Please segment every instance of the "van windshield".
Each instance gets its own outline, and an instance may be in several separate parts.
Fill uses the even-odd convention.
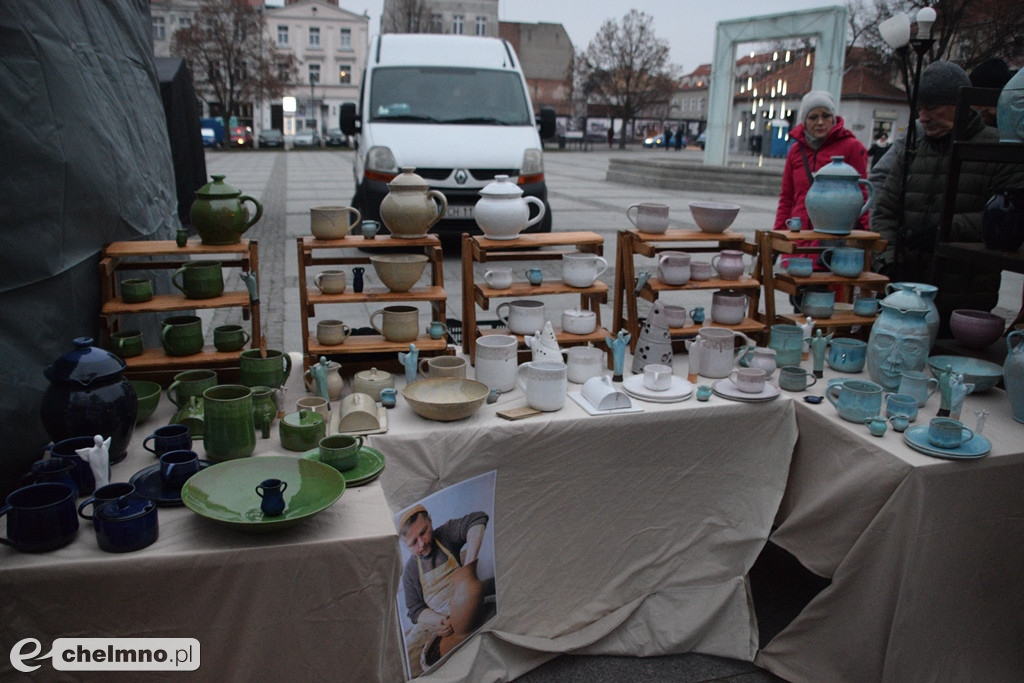
[[[516,72],[452,67],[387,67],[374,70],[370,99],[370,120],[381,122],[427,122],[443,124],[510,125],[518,126],[533,125],[533,116],[528,106],[520,76]]]

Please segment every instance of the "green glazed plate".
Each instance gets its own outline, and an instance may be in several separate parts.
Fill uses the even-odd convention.
[[[259,456],[227,461],[208,468],[191,477],[182,488],[181,501],[196,514],[239,530],[254,533],[272,532],[291,527],[329,507],[340,498],[346,487],[345,478],[333,468],[322,463],[289,456]],[[274,517],[265,517],[260,509],[261,499],[254,490],[264,479],[276,478],[288,483],[284,495],[286,506],[284,513]]]
[[[364,446],[360,450],[356,467],[341,472],[345,479],[347,488],[366,484],[377,478],[385,467],[385,460],[383,455],[377,450]],[[315,448],[303,453],[302,458],[320,463],[319,449]]]

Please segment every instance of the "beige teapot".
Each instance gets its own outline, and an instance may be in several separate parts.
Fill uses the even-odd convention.
[[[447,200],[444,194],[436,190],[431,190],[424,179],[414,172],[414,168],[405,166],[400,174],[388,184],[389,192],[381,202],[380,211],[381,218],[394,237],[410,239],[424,237],[432,226],[436,224],[444,215],[447,209]]]

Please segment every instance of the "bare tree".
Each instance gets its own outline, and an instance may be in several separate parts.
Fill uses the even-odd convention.
[[[382,33],[432,33],[432,8],[428,0],[385,0],[382,21]]]
[[[277,53],[273,42],[265,38],[265,19],[260,11],[240,0],[204,0],[194,17],[191,25],[176,31],[172,37],[172,53],[182,57],[190,67],[198,92],[222,106],[226,133],[230,140],[229,117],[238,115],[242,104],[281,97],[289,83],[298,78],[294,56]]]
[[[605,106],[612,112],[613,118],[621,118],[624,124],[635,119],[644,110],[668,99],[679,74],[679,68],[669,62],[668,42],[655,36],[653,16],[631,9],[620,22],[606,20],[585,51],[576,55],[577,82],[582,84],[583,92]],[[619,148],[625,148],[625,135],[619,141]]]

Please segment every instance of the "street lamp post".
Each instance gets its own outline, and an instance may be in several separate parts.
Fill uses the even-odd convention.
[[[313,115],[314,109],[314,77],[312,72],[310,72],[309,77],[310,93],[310,97],[309,114],[314,123],[313,127],[315,133],[316,127],[316,119]]]

